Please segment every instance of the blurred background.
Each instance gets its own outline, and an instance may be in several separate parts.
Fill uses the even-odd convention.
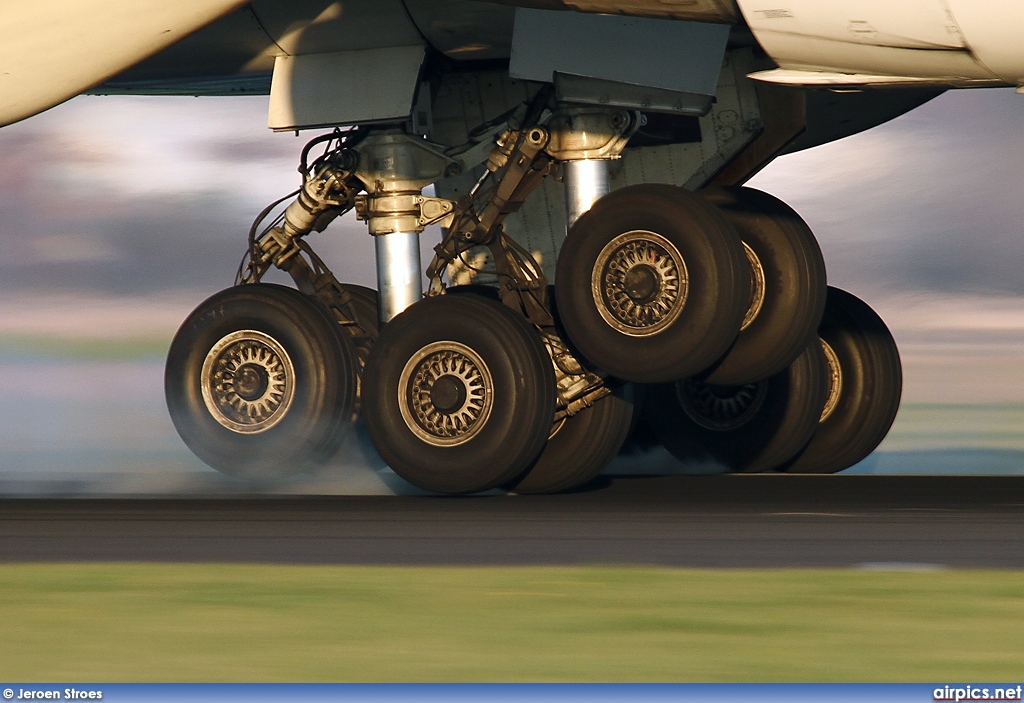
[[[298,187],[297,156],[309,135],[273,134],[266,129],[266,98],[81,97],[0,131],[0,490],[0,494],[166,494],[206,492],[379,493],[407,490],[363,441],[351,440],[334,464],[317,475],[270,486],[254,486],[221,477],[191,456],[174,431],[162,401],[163,356],[178,325],[203,298],[231,284],[252,218],[266,204]],[[1024,166],[1024,97],[1011,90],[953,91],[888,124],[850,138],[778,159],[748,185],[776,194],[800,212],[816,233],[825,255],[831,283],[864,298],[887,321],[902,351],[905,375],[904,404],[888,439],[852,473],[1024,473]],[[373,245],[362,224],[347,216],[310,240],[341,280],[373,286]],[[612,471],[702,471],[658,454],[643,461],[619,459]],[[424,252],[434,245],[437,233],[424,237]]]

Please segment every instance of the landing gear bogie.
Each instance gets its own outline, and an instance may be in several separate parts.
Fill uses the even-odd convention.
[[[859,344],[855,329],[879,327],[850,305],[835,304],[855,319],[852,336],[831,332],[829,315],[814,336],[824,302],[824,266],[812,235],[795,213],[771,196],[741,187],[699,195],[669,184],[642,184],[608,193],[610,168],[643,121],[639,111],[560,105],[546,88],[518,109],[472,131],[469,143],[455,147],[435,143],[393,125],[340,131],[313,140],[303,152],[299,196],[263,230],[258,227],[274,208],[265,209],[252,228],[236,287],[209,299],[185,322],[172,347],[166,378],[168,406],[185,442],[210,465],[232,475],[258,479],[281,478],[325,463],[356,420],[362,420],[377,451],[398,475],[427,491],[462,494],[502,487],[520,494],[570,491],[602,471],[636,422],[635,384],[655,384],[648,418],[672,452],[682,456],[699,445],[735,471],[762,471],[785,464],[792,471],[831,470],[872,449],[892,421],[890,409],[863,410],[846,392],[879,378],[883,406],[892,406],[893,362],[885,344]],[[550,288],[539,256],[511,238],[504,224],[544,178],[562,170],[570,229],[556,264],[557,282]],[[305,238],[353,208],[376,240],[379,292],[339,283]],[[426,185],[483,165],[483,175],[455,200],[422,193]],[[423,291],[417,238],[431,224],[441,224],[444,235],[426,272],[430,289]],[[495,288],[447,287],[444,276],[461,267],[496,276]],[[289,272],[298,291],[259,283],[271,266]],[[850,444],[830,428],[865,424]],[[310,147],[324,143],[324,154],[309,162]],[[486,247],[488,271],[473,263]]]

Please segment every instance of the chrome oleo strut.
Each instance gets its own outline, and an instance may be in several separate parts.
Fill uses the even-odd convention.
[[[547,280],[532,254],[504,233],[503,220],[519,209],[529,194],[566,159],[566,144],[580,144],[565,127],[586,118],[570,111],[550,112],[550,92],[542,90],[532,101],[474,131],[468,143],[451,149],[396,130],[334,132],[311,141],[304,149],[300,168],[304,181],[291,205],[257,235],[258,226],[285,197],[265,209],[250,229],[249,248],[238,275],[239,284],[257,283],[272,265],[290,274],[300,291],[319,299],[354,337],[362,352],[368,349],[370,321],[361,320],[349,294],[303,238],[311,232],[320,232],[334,219],[354,208],[378,241],[378,267],[382,323],[418,298],[418,272],[413,292],[409,272],[380,271],[390,244],[385,237],[404,247],[406,239],[434,223],[440,223],[445,233],[426,272],[431,284],[427,296],[445,295],[444,272],[473,247],[484,246],[491,253],[501,301],[524,315],[539,330],[551,356],[557,377],[558,408],[555,420],[570,416],[611,392],[599,374],[584,367],[558,335],[550,305]],[[427,185],[485,162],[483,173],[472,189],[457,201],[425,196],[420,191]],[[619,152],[637,126],[637,114],[619,110],[603,120],[614,127],[603,153]],[[323,155],[306,166],[311,147],[327,142]],[[552,139],[551,125],[560,130]]]

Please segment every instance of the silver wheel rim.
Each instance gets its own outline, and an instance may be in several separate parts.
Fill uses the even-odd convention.
[[[675,246],[663,236],[646,230],[634,230],[617,236],[604,247],[598,257],[592,275],[592,295],[599,314],[610,327],[628,336],[643,337],[655,335],[665,330],[677,319],[685,305],[688,292],[688,274],[684,259]]]
[[[749,327],[758,316],[765,302],[765,276],[763,267],[758,256],[744,241],[743,245],[751,270],[751,292],[749,305],[741,326],[741,331]]]
[[[213,418],[224,427],[240,434],[255,434],[267,431],[279,423],[287,414],[294,399],[295,375],[293,363],[282,345],[267,334],[253,330],[240,330],[221,338],[207,353],[201,372],[201,389],[205,405]]]
[[[425,346],[409,359],[401,373],[398,388],[400,410],[406,425],[418,438],[433,446],[452,447],[469,441],[485,427],[493,409],[493,380],[489,369],[481,357],[466,345],[452,341],[440,341]]]
[[[833,413],[837,406],[842,393],[843,379],[842,371],[837,354],[831,346],[824,340],[820,338],[820,342],[828,364],[829,370],[829,387],[828,396],[818,423],[825,422]]]
[[[767,393],[767,381],[737,386],[715,386],[691,379],[675,383],[678,402],[688,417],[700,426],[713,431],[727,431],[736,429],[748,423],[761,409]]]

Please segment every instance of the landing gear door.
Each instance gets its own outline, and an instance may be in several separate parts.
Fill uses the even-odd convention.
[[[422,45],[276,57],[271,88],[268,126],[277,132],[355,123],[403,120],[411,114],[425,50]]]
[[[511,78],[554,83],[559,98],[567,102],[605,105],[681,114],[707,114],[715,94],[729,33],[729,25],[527,9],[518,8],[516,14],[509,73]]]

